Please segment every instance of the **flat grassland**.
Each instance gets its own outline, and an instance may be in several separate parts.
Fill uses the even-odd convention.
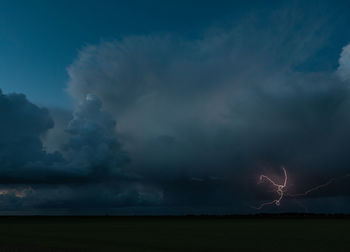
[[[114,251],[235,251],[277,251],[281,252],[294,251],[350,251],[350,218],[278,217],[272,216],[268,217],[254,217],[250,218],[232,217],[0,217],[0,251],[8,252],[25,251],[89,251],[93,252]]]

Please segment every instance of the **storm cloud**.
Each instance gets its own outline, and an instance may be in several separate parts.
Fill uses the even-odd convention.
[[[92,169],[96,173],[108,174],[110,172],[119,170],[123,162],[127,161],[127,157],[123,153],[117,140],[115,130],[116,123],[108,114],[101,111],[101,103],[98,97],[91,94],[88,94],[85,99],[77,107],[73,114],[73,118],[69,123],[66,129],[66,131],[70,136],[68,143],[63,147],[68,160],[72,163],[68,164],[73,168],[77,168],[82,171]]]
[[[118,119],[117,131],[132,161],[129,167],[165,190],[176,204],[211,204],[215,201],[223,202],[242,197],[250,199],[259,172],[266,171],[279,173],[281,164],[287,166],[293,184],[291,189],[297,191],[321,182],[330,177],[346,174],[350,163],[347,152],[349,145],[349,90],[347,80],[347,46],[343,50],[338,71],[303,71],[303,65],[322,49],[329,39],[329,34],[320,32],[326,20],[312,21],[289,12],[279,12],[268,16],[268,22],[264,23],[256,16],[255,22],[243,20],[240,24],[229,29],[213,29],[197,40],[171,35],[133,36],[118,40],[87,46],[80,51],[78,59],[68,68],[70,78],[68,89],[72,96],[79,99],[89,93],[96,94],[103,102],[104,109]],[[335,189],[330,192],[336,195],[341,192]]]
[[[0,111],[1,115],[0,134],[0,163],[2,176],[6,175],[16,177],[23,176],[23,173],[29,175],[29,171],[36,169],[41,169],[47,165],[61,161],[61,156],[58,152],[49,154],[45,152],[41,141],[41,137],[46,134],[49,129],[53,128],[54,124],[49,112],[46,108],[41,108],[28,101],[23,94],[13,94],[5,95],[0,90]]]
[[[331,43],[331,32],[323,32],[328,18],[318,18],[316,23],[313,14],[301,15],[284,10],[268,13],[257,13],[227,27],[212,27],[197,38],[189,38],[175,34],[134,35],[83,47],[75,60],[67,69],[69,76],[67,89],[76,104],[71,116],[62,116],[53,110],[52,118],[47,110],[28,102],[22,94],[1,95],[0,106],[6,124],[2,124],[0,154],[3,173],[10,178],[14,173],[22,176],[25,169],[43,168],[49,175],[39,183],[29,180],[11,180],[25,188],[27,197],[19,198],[10,186],[5,197],[39,208],[79,208],[137,206],[155,206],[170,210],[178,207],[195,208],[197,212],[206,212],[211,207],[226,207],[238,212],[251,212],[249,206],[272,196],[261,192],[256,184],[259,173],[279,174],[281,164],[286,167],[290,176],[290,191],[299,192],[333,177],[340,177],[349,173],[350,158],[347,152],[350,146],[350,99],[349,95],[350,65],[350,44],[338,52],[339,66],[330,70],[311,66],[314,58]],[[345,197],[345,202],[350,193],[350,188],[342,182],[310,196],[310,203],[324,201],[323,210],[336,197]],[[291,201],[286,204],[286,210],[299,208]],[[350,208],[345,204],[336,211],[343,211]]]

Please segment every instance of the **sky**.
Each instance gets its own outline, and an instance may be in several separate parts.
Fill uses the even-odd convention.
[[[265,212],[291,212],[350,213],[350,159],[347,152],[350,140],[350,33],[346,31],[350,24],[349,1],[200,1],[32,1],[1,1],[0,6],[0,136],[0,213],[53,214],[238,214]],[[288,180],[282,195],[272,183],[259,175],[264,174],[277,183],[283,183],[283,167],[287,170]],[[283,195],[279,207],[274,203]]]

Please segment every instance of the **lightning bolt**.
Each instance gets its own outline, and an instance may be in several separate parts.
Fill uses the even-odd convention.
[[[269,182],[274,188],[275,186],[275,191],[278,195],[278,198],[274,200],[268,202],[262,203],[260,206],[256,207],[252,207],[254,208],[258,210],[259,210],[268,205],[273,205],[280,206],[281,201],[284,196],[294,197],[292,198],[306,196],[310,193],[312,192],[328,186],[333,183],[337,181],[345,178],[350,177],[350,174],[347,174],[344,176],[336,178],[332,178],[330,179],[326,182],[322,184],[317,185],[305,191],[305,192],[294,194],[287,193],[287,183],[288,177],[286,169],[282,166],[281,168],[282,168],[284,175],[284,180],[282,184],[279,184],[269,177],[263,174],[259,176],[259,184],[265,181]]]
[[[350,176],[350,174],[347,174],[341,177],[335,178],[333,178],[329,179],[328,181],[324,183],[313,187],[309,189],[302,193],[293,194],[289,194],[288,192],[288,196],[295,197],[307,196],[308,194],[312,192],[328,186],[333,183],[338,181],[339,180],[346,178]]]
[[[284,175],[284,180],[282,184],[279,184],[273,180],[269,177],[265,175],[260,175],[259,179],[259,183],[263,183],[265,181],[269,182],[271,184],[275,187],[275,191],[278,195],[278,198],[272,201],[263,203],[259,206],[254,208],[259,210],[260,209],[267,205],[273,205],[280,206],[280,203],[284,196],[288,178],[286,170],[284,167],[281,167],[283,171]]]

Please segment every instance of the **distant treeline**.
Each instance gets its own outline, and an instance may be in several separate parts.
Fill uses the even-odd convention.
[[[100,220],[107,219],[138,219],[136,218],[144,219],[142,218],[151,219],[165,219],[169,218],[186,219],[216,219],[214,218],[223,219],[227,218],[230,219],[249,219],[272,218],[329,218],[333,219],[342,218],[350,218],[350,214],[335,214],[301,213],[294,213],[269,213],[247,214],[218,215],[205,215],[207,214],[196,215],[134,215],[121,216],[115,215],[83,215],[56,215],[52,216],[46,215],[38,215],[22,216],[24,215],[16,216],[17,215],[10,216],[8,215],[4,216],[0,216],[0,220],[33,220],[35,219],[39,221],[52,220],[73,219],[77,220],[100,219]]]

